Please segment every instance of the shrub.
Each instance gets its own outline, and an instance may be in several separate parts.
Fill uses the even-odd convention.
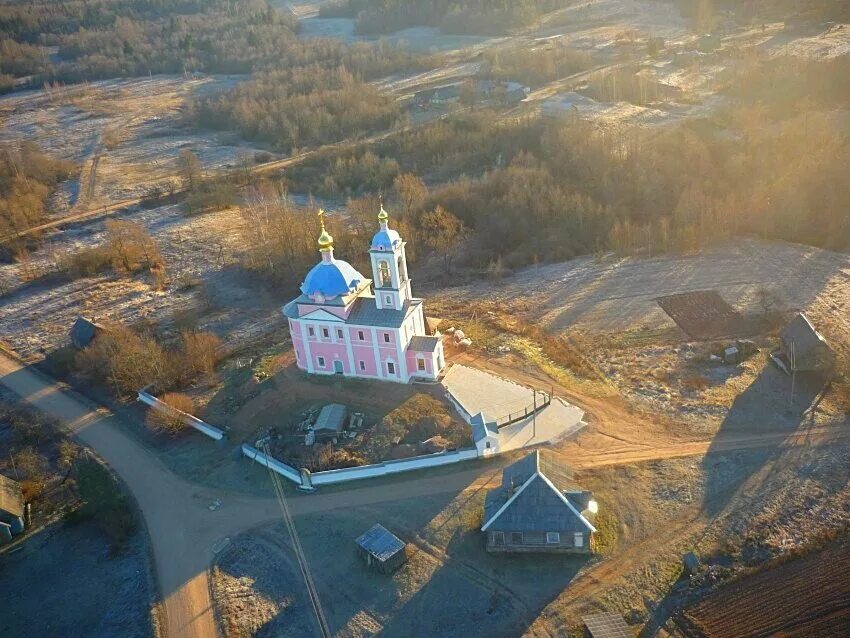
[[[78,370],[83,376],[104,383],[111,383],[118,394],[125,395],[130,394],[152,383],[163,389],[171,387],[178,377],[178,363],[151,336],[138,334],[128,327],[113,325],[97,337],[92,344],[77,354],[75,362]]]
[[[70,278],[75,279],[103,274],[112,268],[112,258],[108,250],[105,246],[94,246],[96,247],[85,248],[68,256],[60,262],[59,266],[60,272],[64,272]]]
[[[147,423],[152,429],[170,434],[176,434],[184,430],[187,426],[181,415],[153,408],[148,411],[147,418]],[[168,406],[175,409],[188,414],[192,414],[194,410],[194,403],[191,397],[185,394],[179,393],[167,393],[159,399]]]
[[[205,374],[212,374],[220,358],[222,347],[221,340],[215,334],[208,332],[185,331],[181,333],[184,362],[188,373],[192,375]]]

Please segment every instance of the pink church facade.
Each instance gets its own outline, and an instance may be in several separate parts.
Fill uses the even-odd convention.
[[[309,373],[373,379],[406,383],[414,379],[436,380],[446,364],[440,334],[428,336],[422,299],[413,297],[406,264],[405,243],[396,231],[389,228],[387,212],[382,207],[378,216],[379,229],[372,239],[369,250],[373,279],[366,278],[347,262],[333,256],[333,239],[323,227],[318,243],[322,260],[310,270],[301,286],[301,295],[284,306],[283,313],[287,318],[298,367]]]

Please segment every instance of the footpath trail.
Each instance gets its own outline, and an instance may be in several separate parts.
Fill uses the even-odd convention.
[[[63,423],[78,441],[95,451],[122,479],[137,502],[148,533],[161,602],[162,624],[165,636],[208,638],[219,634],[210,596],[209,567],[225,539],[280,517],[279,505],[274,498],[240,494],[195,485],[177,476],[129,432],[129,426],[117,416],[79,396],[0,350],[0,383],[27,402]],[[289,504],[295,516],[426,496],[482,488],[500,481],[500,468],[511,459],[502,458],[469,464],[449,472],[419,472],[382,481],[365,481],[310,495],[293,495]],[[767,433],[757,437],[726,437],[719,439],[670,444],[656,447],[624,441],[609,449],[596,451],[583,458],[566,458],[575,467],[585,468],[705,454],[708,450],[730,451],[768,446],[827,443],[836,439],[850,437],[850,433],[831,428],[814,428],[798,435]],[[209,509],[214,500],[220,502],[220,507]]]

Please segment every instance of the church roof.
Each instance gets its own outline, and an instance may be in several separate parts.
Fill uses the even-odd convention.
[[[388,308],[378,309],[375,303],[374,297],[363,295],[356,300],[346,322],[347,324],[391,328],[400,328],[412,308],[420,304],[422,300],[416,299],[407,302],[401,310]]]
[[[301,291],[307,295],[314,295],[318,293],[326,297],[333,297],[346,294],[356,290],[365,277],[346,261],[333,259],[329,261],[322,261],[312,268],[307,275],[301,287]]]
[[[397,244],[402,241],[398,232],[392,229],[387,228],[386,230],[380,230],[372,237],[371,250],[388,251],[392,251]]]

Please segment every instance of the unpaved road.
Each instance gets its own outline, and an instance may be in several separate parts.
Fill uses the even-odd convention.
[[[196,486],[176,476],[130,434],[117,416],[106,410],[93,408],[88,402],[0,351],[0,382],[32,405],[65,423],[79,441],[97,452],[119,475],[135,497],[149,533],[164,615],[162,625],[167,636],[209,637],[217,635],[218,631],[209,591],[208,568],[223,539],[278,518],[281,514],[273,498],[254,497]],[[493,462],[470,465],[468,469],[430,476],[418,475],[389,482],[366,482],[351,488],[310,495],[298,495],[291,499],[292,512],[297,515],[366,505],[481,487],[499,481],[500,468],[508,459],[499,459]],[[806,433],[789,437],[787,433],[769,433],[759,437],[744,437],[674,444],[658,448],[624,441],[617,448],[599,452],[584,460],[570,459],[578,467],[623,464],[680,456],[701,455],[708,450],[729,451],[782,444],[809,444],[850,436],[847,431],[816,427],[807,438]],[[209,509],[213,501],[220,501],[220,508]]]

